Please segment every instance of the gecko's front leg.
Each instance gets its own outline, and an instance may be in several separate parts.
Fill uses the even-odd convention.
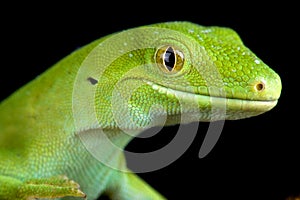
[[[83,193],[79,188],[79,184],[73,181],[74,180],[70,180],[65,176],[58,176],[47,178],[35,179],[31,179],[23,182],[17,179],[9,177],[4,176],[0,176],[0,185],[2,181],[4,186],[1,188],[0,195],[0,199],[5,200],[30,200],[38,198],[57,198],[70,196],[73,197],[79,197],[86,198],[86,194]]]

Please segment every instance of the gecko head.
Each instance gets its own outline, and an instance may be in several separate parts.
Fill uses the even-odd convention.
[[[151,54],[153,66],[155,72],[149,72],[149,77],[147,83],[157,92],[164,96],[168,105],[161,103],[170,114],[171,121],[173,116],[177,117],[176,112],[179,112],[179,108],[176,110],[174,105],[181,104],[180,113],[186,112],[188,117],[187,121],[207,121],[223,119],[234,120],[255,116],[268,111],[276,105],[281,93],[281,81],[279,75],[259,58],[250,49],[245,46],[237,33],[233,30],[229,28],[219,27],[213,26],[209,27],[201,26],[188,22],[172,22],[168,23],[158,24],[157,26],[177,31],[185,36],[178,35],[171,37],[171,34],[161,42]],[[196,106],[199,111],[196,115],[193,113]],[[220,114],[219,110],[224,110],[224,114]],[[175,100],[179,98],[179,102]]]
[[[112,104],[107,100],[117,99],[115,105],[125,105],[123,110],[130,110],[133,120],[138,122],[141,126],[162,116],[166,117],[166,124],[175,124],[185,122],[221,120],[225,119],[232,120],[255,116],[268,111],[276,105],[281,93],[281,80],[277,73],[268,66],[249,49],[244,44],[236,32],[233,29],[213,26],[207,27],[187,22],[169,22],[156,24],[140,28],[136,37],[144,38],[143,43],[149,42],[149,48],[135,49],[127,52],[118,59],[123,61],[112,63],[105,73],[108,78],[101,79],[102,85],[97,93],[102,94],[111,84],[115,76],[115,82],[114,87],[123,94],[116,95],[117,98],[108,98],[103,96],[101,103]],[[132,40],[134,34],[131,33],[120,39],[127,44]],[[122,111],[118,111],[118,116],[125,116]],[[125,101],[121,102],[121,96],[126,96]],[[101,117],[103,112],[97,115]],[[183,122],[182,116],[186,116]],[[123,63],[121,67],[119,63]]]

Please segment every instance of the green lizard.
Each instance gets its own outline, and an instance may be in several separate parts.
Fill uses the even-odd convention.
[[[144,130],[156,126],[171,125],[201,121],[234,120],[255,116],[270,110],[276,105],[281,92],[281,81],[279,76],[243,44],[237,33],[229,28],[213,26],[207,27],[188,22],[168,22],[128,29],[99,39],[75,51],[0,103],[0,200],[52,198],[79,198],[96,199],[103,194],[113,199],[166,199],[134,173],[127,169],[124,154],[120,149],[124,149],[130,140]],[[109,146],[109,142],[101,142],[108,139],[113,144]],[[99,145],[92,142],[100,140]]]

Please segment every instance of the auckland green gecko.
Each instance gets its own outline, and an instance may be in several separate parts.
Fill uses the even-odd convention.
[[[124,155],[121,150],[136,136],[145,129],[158,126],[164,126],[201,121],[234,120],[256,116],[270,110],[276,105],[281,92],[281,81],[279,76],[243,44],[238,34],[230,28],[213,26],[207,27],[188,22],[167,22],[133,28],[101,38],[75,51],[57,63],[42,74],[12,94],[0,104],[0,200],[52,198],[65,199],[80,198],[95,199],[104,194],[113,199],[166,199],[135,174],[127,169]]]

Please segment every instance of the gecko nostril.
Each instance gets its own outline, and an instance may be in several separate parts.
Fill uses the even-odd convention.
[[[257,83],[256,83],[254,87],[256,91],[260,92],[264,90],[265,88],[265,83],[263,82],[259,82]]]

